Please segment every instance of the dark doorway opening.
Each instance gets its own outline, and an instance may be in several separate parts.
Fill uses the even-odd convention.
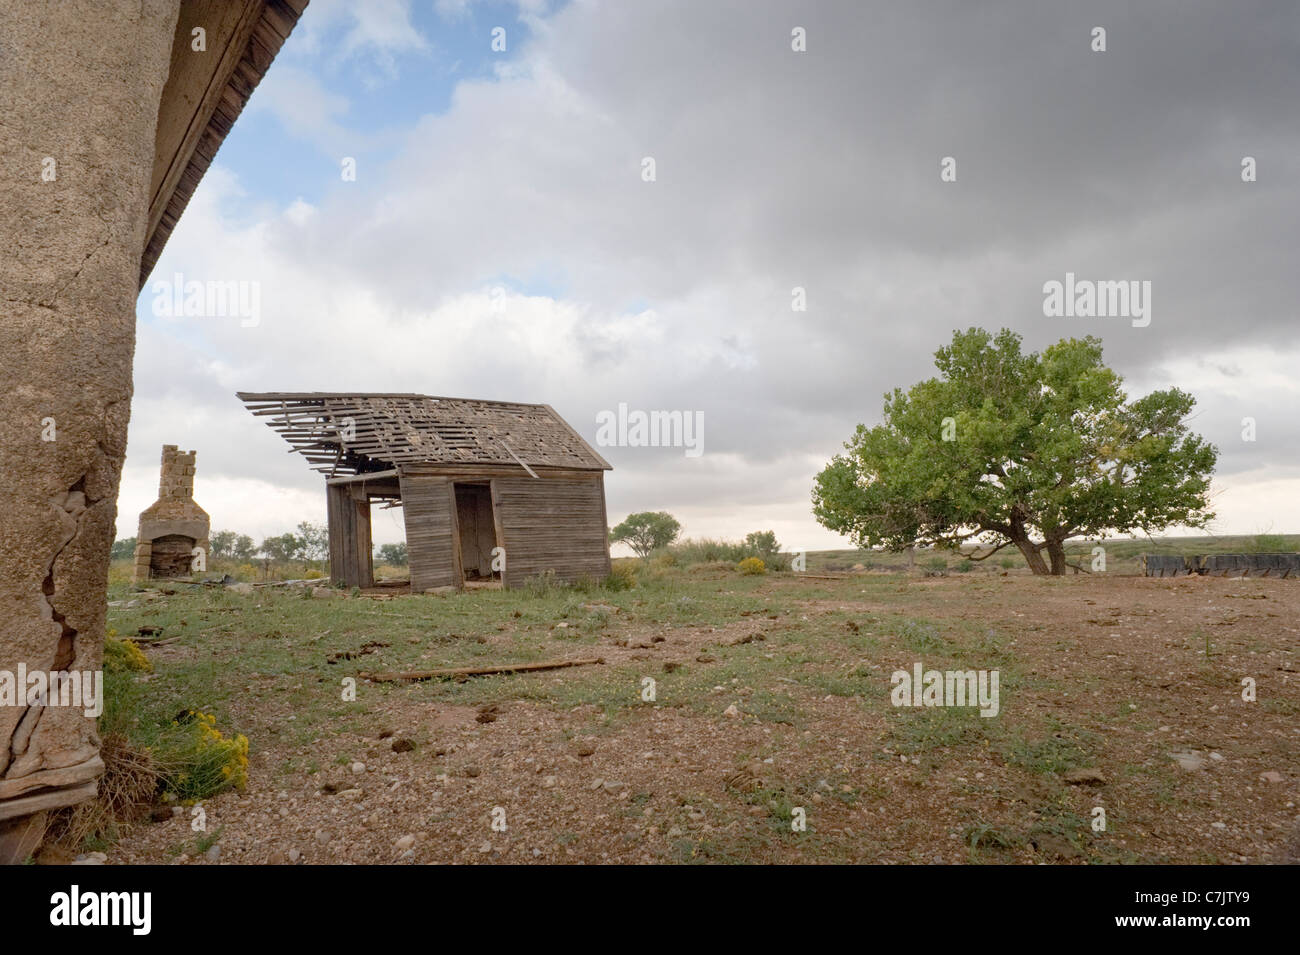
[[[478,483],[455,483],[454,487],[463,577],[466,582],[500,580],[501,573],[493,570],[494,549],[498,546],[490,485],[486,482]]]

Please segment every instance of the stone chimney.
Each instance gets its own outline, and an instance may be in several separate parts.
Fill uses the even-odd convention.
[[[134,577],[137,582],[155,578],[185,577],[205,566],[209,548],[210,521],[208,514],[193,501],[196,451],[181,452],[176,445],[163,445],[158,500],[141,514],[136,548]],[[201,552],[201,560],[196,560],[195,548]]]

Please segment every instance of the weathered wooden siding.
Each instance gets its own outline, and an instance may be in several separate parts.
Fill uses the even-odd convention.
[[[400,480],[412,594],[432,588],[448,586],[461,587],[463,583],[455,516],[455,503],[452,482],[445,477],[401,475]]]
[[[373,587],[372,543],[369,500],[362,488],[345,485],[327,485],[327,503],[329,538],[330,577],[333,584],[344,586]]]
[[[583,577],[604,578],[610,571],[602,473],[588,476],[568,477],[497,477],[492,480],[492,497],[499,537],[505,549],[506,564],[505,583],[507,587],[519,587],[527,578],[551,571],[561,580],[573,581]]]

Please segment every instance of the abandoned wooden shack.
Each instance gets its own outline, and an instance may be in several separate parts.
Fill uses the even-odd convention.
[[[603,478],[610,465],[548,405],[437,397],[416,394],[240,393],[236,396],[326,477],[331,582],[345,586],[373,587],[371,505],[402,506],[412,592],[465,586],[466,581],[498,580],[507,587],[517,587],[530,577],[552,574],[557,580],[602,579],[611,572]]]

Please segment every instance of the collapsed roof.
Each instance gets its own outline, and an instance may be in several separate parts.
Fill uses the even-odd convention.
[[[238,393],[236,397],[280,434],[319,471],[329,476],[352,475],[392,469],[400,465],[497,465],[607,471],[611,467],[549,405],[438,397],[415,394],[340,393]]]
[[[308,0],[186,0],[180,7],[168,76],[159,106],[146,242],[140,269],[140,284],[143,288],[170,235],[217,152],[253,92],[306,8]]]

